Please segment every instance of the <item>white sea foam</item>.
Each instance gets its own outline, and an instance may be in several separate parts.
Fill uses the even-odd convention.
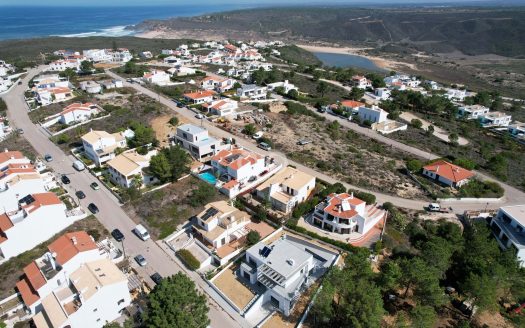
[[[126,26],[116,26],[108,28],[102,29],[101,29],[97,31],[80,33],[70,34],[55,35],[53,36],[66,37],[77,37],[81,38],[82,37],[101,36],[114,37],[130,35],[134,33],[134,31],[132,30],[128,30],[127,31]]]

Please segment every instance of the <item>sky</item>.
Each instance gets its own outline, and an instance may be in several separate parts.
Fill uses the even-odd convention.
[[[197,2],[199,4],[213,3],[214,4],[253,4],[262,5],[266,4],[270,5],[275,4],[283,5],[288,4],[322,4],[326,5],[333,4],[364,4],[368,3],[373,4],[408,3],[412,4],[423,3],[455,3],[459,2],[464,3],[486,2],[483,0],[396,0],[308,0],[202,0]],[[82,0],[47,0],[43,2],[42,0],[0,0],[0,5],[8,5],[19,6],[23,5],[30,6],[118,6],[139,5],[143,6],[160,5],[183,5],[191,2],[187,0],[150,0],[146,1],[142,0],[92,0],[88,1]]]

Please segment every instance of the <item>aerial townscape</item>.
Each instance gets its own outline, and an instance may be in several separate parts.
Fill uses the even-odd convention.
[[[0,80],[0,328],[100,328],[347,327],[366,328],[525,327],[525,122],[525,7],[519,2],[465,1],[444,7],[432,0],[425,6],[408,2],[366,1],[317,5],[292,0],[277,4],[271,0],[248,6],[240,3],[172,4],[159,0],[146,4],[122,0],[110,5],[98,0],[89,5],[53,0],[46,4],[31,0],[24,6],[10,0],[0,8]]]

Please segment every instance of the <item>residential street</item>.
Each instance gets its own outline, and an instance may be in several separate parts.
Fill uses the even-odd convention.
[[[120,229],[125,236],[124,244],[126,255],[131,259],[138,254],[142,254],[149,264],[144,268],[139,267],[138,270],[144,278],[151,282],[149,276],[156,271],[165,277],[180,271],[185,271],[201,289],[210,294],[215,295],[214,299],[220,301],[221,307],[212,299],[208,297],[210,309],[209,315],[212,327],[248,327],[248,323],[228,306],[195,272],[189,272],[174,260],[173,256],[169,255],[154,240],[142,241],[131,232],[135,224],[121,208],[117,199],[104,187],[97,191],[90,188],[91,183],[98,180],[87,171],[77,172],[72,166],[74,159],[72,155],[65,155],[62,150],[50,141],[42,129],[33,124],[28,117],[27,108],[23,96],[28,81],[37,74],[41,68],[30,69],[23,81],[23,85],[18,85],[2,97],[8,105],[8,116],[13,125],[24,130],[24,136],[41,155],[50,154],[54,160],[48,164],[59,176],[66,173],[72,182],[64,187],[74,196],[75,190],[82,190],[87,196],[80,202],[85,209],[90,202],[96,203],[100,211],[96,216],[105,227],[110,231],[116,228]]]

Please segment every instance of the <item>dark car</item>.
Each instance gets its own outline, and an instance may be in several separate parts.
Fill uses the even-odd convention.
[[[84,192],[80,190],[79,191],[75,191],[77,192],[75,193],[78,198],[80,199],[84,199],[86,196]]]
[[[88,209],[94,214],[98,213],[99,211],[98,207],[93,203],[91,203],[88,205]]]
[[[125,239],[125,238],[122,232],[118,229],[114,229],[111,233],[111,234],[115,240],[119,242]]]
[[[98,183],[94,182],[90,184],[90,187],[95,190],[99,190],[100,189],[100,185],[99,187]]]
[[[321,113],[325,113],[326,111],[326,109],[321,107],[322,108],[318,108],[317,111]]]
[[[150,277],[156,284],[160,284],[160,283],[163,279],[163,278],[159,273],[155,272],[155,273],[150,276]]]
[[[22,81],[18,81],[18,85],[22,85]]]
[[[45,154],[44,157],[44,159],[48,162],[49,162],[53,161],[53,157],[49,154]]]
[[[67,184],[69,184],[71,182],[69,178],[65,175],[62,175],[61,178],[62,183]]]

